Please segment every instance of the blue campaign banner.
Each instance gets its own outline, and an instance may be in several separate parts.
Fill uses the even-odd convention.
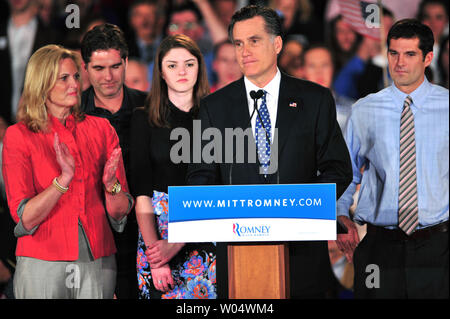
[[[291,218],[336,220],[336,184],[259,184],[257,185],[235,185],[213,186],[169,186],[169,223],[206,220],[240,218]]]

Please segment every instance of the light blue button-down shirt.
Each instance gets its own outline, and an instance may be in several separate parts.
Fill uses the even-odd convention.
[[[353,172],[353,181],[337,203],[337,215],[348,216],[357,184],[361,184],[354,220],[361,224],[368,223],[389,228],[396,228],[398,224],[399,155],[400,118],[406,95],[393,85],[375,94],[371,94],[357,101],[353,107],[352,112],[345,135],[352,162]],[[414,115],[416,146],[416,165],[419,217],[419,229],[447,221],[449,217],[449,90],[430,83],[426,79],[417,89],[410,94],[412,101],[411,109]],[[363,175],[359,170],[365,166]]]

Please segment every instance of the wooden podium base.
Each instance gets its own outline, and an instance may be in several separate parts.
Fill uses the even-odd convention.
[[[229,244],[228,249],[228,269],[229,299],[289,299],[289,250],[287,244],[271,244],[260,243],[256,244]]]

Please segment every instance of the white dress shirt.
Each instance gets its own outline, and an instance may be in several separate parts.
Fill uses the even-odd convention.
[[[267,92],[266,97],[266,103],[270,117],[271,125],[271,142],[273,142],[274,135],[274,131],[277,115],[277,111],[279,92],[280,87],[281,75],[280,71],[277,67],[277,72],[273,79],[268,83],[265,87],[261,88],[252,83],[247,77],[244,77],[244,80],[247,96],[249,112],[250,116],[252,115],[254,107],[254,100],[250,97],[250,93],[252,90],[257,91],[261,89],[265,90]],[[255,137],[255,129],[257,114],[256,110],[251,120],[252,132]],[[262,97],[258,101],[258,111],[262,102]]]

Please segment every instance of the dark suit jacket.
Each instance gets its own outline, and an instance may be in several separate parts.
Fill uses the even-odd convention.
[[[11,124],[15,122],[15,118],[12,118],[11,110],[12,88],[12,72],[11,65],[12,63],[10,53],[9,40],[7,37],[7,27],[9,18],[0,22],[0,37],[2,44],[0,47],[0,73],[2,77],[2,85],[0,85],[0,116],[2,117]],[[38,25],[32,50],[32,54],[41,47],[50,44],[58,44],[58,36],[56,32],[44,26],[42,22],[38,18]]]
[[[335,104],[331,93],[328,89],[310,82],[293,78],[282,73],[281,78],[276,125],[278,129],[278,171],[266,178],[259,173],[259,163],[251,163],[233,164],[231,181],[229,176],[231,165],[226,163],[216,164],[191,164],[187,176],[188,184],[194,185],[217,184],[245,184],[278,183],[284,184],[295,183],[337,183],[337,197],[340,197],[352,180],[352,169],[348,151],[337,122]],[[332,273],[328,255],[327,242],[289,242],[290,260],[291,298],[326,293],[332,282]],[[202,100],[199,113],[203,130],[209,127],[219,128],[224,137],[225,128],[250,128],[250,118],[243,77],[241,79],[210,95]],[[219,294],[223,293],[224,283],[219,281],[224,271],[218,268],[227,262],[217,262]],[[221,254],[218,250],[218,260]]]

